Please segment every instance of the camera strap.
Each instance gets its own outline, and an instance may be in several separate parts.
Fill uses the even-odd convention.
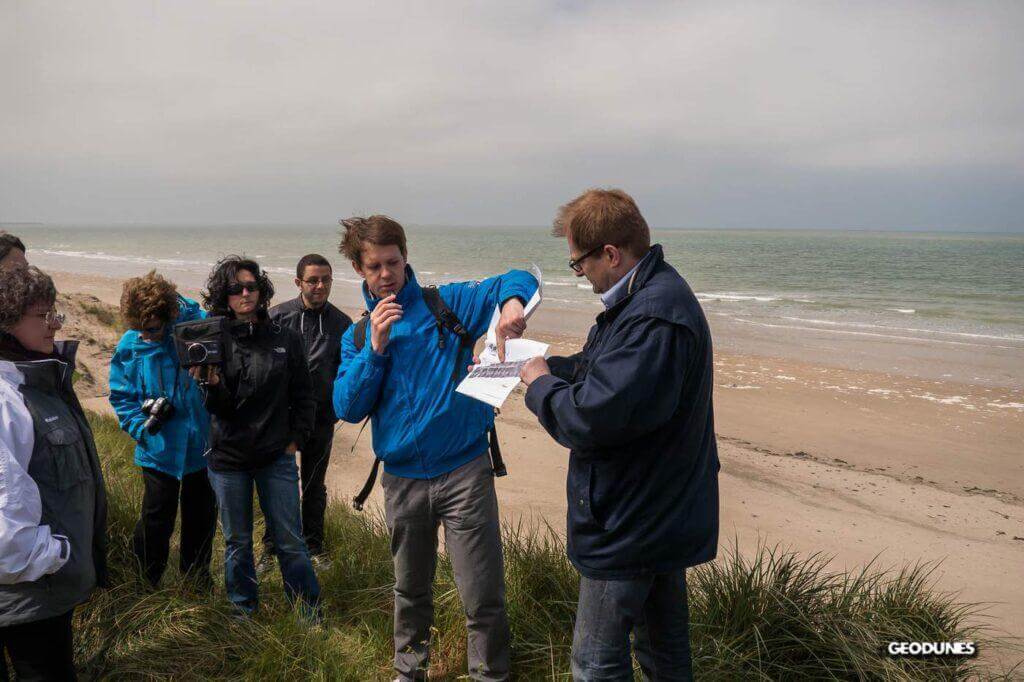
[[[156,367],[156,372],[159,395],[155,397],[168,397],[173,405],[179,390],[180,385],[179,380],[183,369],[175,362],[175,376],[172,391],[169,396],[164,385],[162,367],[157,363],[153,363]],[[143,399],[150,397],[144,372],[140,372],[140,381],[143,395]]]

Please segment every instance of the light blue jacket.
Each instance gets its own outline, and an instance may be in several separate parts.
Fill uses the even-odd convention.
[[[444,348],[439,348],[436,321],[426,304],[411,267],[407,267],[407,283],[397,295],[397,302],[403,306],[403,317],[392,326],[385,354],[377,354],[372,348],[370,328],[366,329],[366,341],[360,353],[355,350],[354,334],[357,324],[350,327],[341,340],[341,363],[332,394],[336,417],[355,424],[370,415],[375,455],[384,462],[385,471],[395,476],[422,479],[444,475],[484,453],[488,447],[487,434],[495,419],[491,406],[455,392],[456,381],[451,378],[457,366],[461,381],[471,357],[456,358],[460,348],[458,337],[446,330]],[[516,296],[527,302],[537,289],[537,281],[528,272],[516,270],[482,281],[450,284],[439,287],[441,297],[475,339],[485,334],[496,306]],[[363,294],[370,311],[378,302],[363,284]]]
[[[160,343],[143,341],[139,331],[131,330],[123,335],[115,351],[110,368],[110,402],[118,416],[121,428],[136,441],[135,465],[154,469],[178,478],[205,468],[209,431],[209,417],[196,384],[179,365],[172,334],[168,332]],[[172,397],[175,414],[155,435],[146,432],[143,426],[148,417],[141,409],[143,400],[162,396]],[[184,322],[202,318],[206,315],[195,301],[179,296],[179,316],[175,322]]]

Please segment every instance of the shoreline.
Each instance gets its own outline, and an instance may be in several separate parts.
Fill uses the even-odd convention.
[[[1002,387],[908,376],[895,373],[738,352],[720,330],[715,332],[716,427],[722,463],[720,553],[737,541],[743,549],[764,541],[808,554],[832,555],[835,569],[862,566],[876,560],[884,566],[938,561],[937,584],[969,601],[986,602],[989,619],[1003,633],[1024,637],[1024,587],[1017,578],[1024,561],[1024,467],[1018,443],[1024,442],[1023,398],[1017,390]],[[506,403],[498,420],[498,432],[511,474],[497,483],[505,523],[545,524],[564,533],[566,451],[549,439],[523,404],[521,385]],[[331,496],[345,501],[360,488],[373,460],[369,432],[353,444],[358,427],[339,423],[328,481]],[[584,340],[571,329],[582,320],[565,320],[562,311],[541,310],[536,317],[532,337],[551,343],[553,355],[576,352]],[[116,304],[121,282],[109,277],[54,272],[59,292],[91,295],[108,304]],[[104,396],[103,351],[118,335],[81,320],[68,331],[93,336],[98,347],[87,361],[95,364],[96,392],[82,403],[96,411],[110,411]],[[292,291],[290,282],[281,282],[280,301]],[[383,499],[378,485],[370,499],[370,507]],[[350,315],[358,301],[339,301]]]

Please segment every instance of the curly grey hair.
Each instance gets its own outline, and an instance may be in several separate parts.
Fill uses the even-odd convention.
[[[26,248],[24,244],[19,238],[14,235],[0,229],[0,260],[4,259],[12,249],[17,249],[24,253],[26,252]]]
[[[51,306],[55,303],[57,293],[52,278],[37,268],[31,266],[26,269],[0,270],[0,330],[9,331],[25,314],[32,305],[42,303]]]

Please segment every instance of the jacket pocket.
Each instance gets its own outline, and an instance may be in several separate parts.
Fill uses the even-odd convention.
[[[598,527],[602,527],[594,513],[593,504],[593,495],[595,468],[591,462],[582,461],[574,465],[571,464],[572,470],[570,474],[570,490],[572,496],[568,503],[573,507],[573,516],[587,524]]]
[[[76,429],[65,427],[59,427],[46,432],[45,437],[49,452],[47,471],[49,475],[49,481],[57,490],[66,490],[87,480],[91,477],[91,473],[84,459],[85,449],[80,432]]]

